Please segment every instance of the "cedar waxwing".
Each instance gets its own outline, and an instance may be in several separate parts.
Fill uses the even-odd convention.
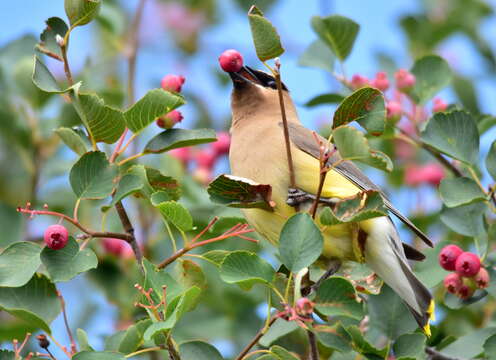
[[[259,233],[272,243],[278,243],[281,230],[287,219],[295,213],[295,208],[287,204],[290,181],[277,87],[273,76],[244,66],[239,72],[230,74],[234,85],[231,101],[232,112],[231,143],[229,157],[232,174],[272,186],[272,199],[276,205],[273,212],[260,209],[242,209],[247,221]],[[403,300],[424,332],[430,336],[429,320],[433,317],[434,303],[431,294],[423,284],[416,278],[406,259],[423,260],[424,256],[414,248],[401,242],[397,230],[389,216],[382,216],[359,222],[323,227],[324,245],[322,256],[329,259],[364,262],[390,286]],[[302,126],[287,88],[283,84],[283,95],[286,111],[297,188],[307,194],[316,195],[319,183],[319,146],[312,131]],[[322,198],[341,199],[353,196],[364,190],[381,190],[350,161],[342,161],[327,173],[322,192]],[[390,204],[385,195],[381,192],[385,204],[391,212],[407,225],[423,240],[432,247],[431,242],[426,235]],[[341,157],[336,150],[327,164],[335,164]],[[321,138],[324,144],[326,139]]]

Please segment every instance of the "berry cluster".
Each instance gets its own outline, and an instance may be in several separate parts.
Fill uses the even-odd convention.
[[[219,132],[217,135],[217,141],[212,143],[208,146],[198,150],[187,147],[175,149],[170,151],[169,154],[177,159],[187,168],[191,162],[196,164],[196,168],[192,175],[198,180],[203,183],[207,183],[211,180],[212,172],[216,162],[224,155],[228,154],[230,145],[230,135],[226,132]]]
[[[176,92],[181,92],[182,87],[185,81],[185,77],[179,75],[169,74],[162,78],[161,83],[162,88],[167,91]],[[174,110],[170,112],[157,118],[156,121],[157,126],[164,129],[169,129],[171,128],[184,119],[180,111]]]
[[[489,274],[485,268],[481,266],[481,262],[479,258],[476,254],[469,252],[464,252],[461,248],[456,245],[448,245],[442,249],[439,255],[439,262],[442,268],[449,271],[455,271],[446,276],[444,280],[444,285],[448,292],[452,293],[462,299],[466,299],[471,297],[477,288],[482,289],[488,287],[490,279]]]

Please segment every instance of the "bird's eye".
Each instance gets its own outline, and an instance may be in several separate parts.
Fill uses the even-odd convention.
[[[275,89],[277,88],[276,83],[275,81],[271,80],[267,82],[267,86],[271,88]]]

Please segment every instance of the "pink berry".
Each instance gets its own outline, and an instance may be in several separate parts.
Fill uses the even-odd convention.
[[[220,55],[219,60],[220,65],[222,69],[226,72],[238,72],[243,66],[243,60],[242,56],[238,51],[233,49],[230,49],[225,51]]]
[[[434,102],[432,111],[435,113],[438,112],[442,112],[446,110],[448,106],[448,104],[443,101],[443,100],[439,98],[435,98],[434,97],[433,104]]]
[[[222,155],[228,153],[229,151],[231,139],[229,134],[226,132],[219,132],[217,135],[217,141],[213,143],[212,144],[212,148],[214,152],[218,155]]]
[[[355,74],[352,76],[351,83],[351,87],[355,90],[363,87],[369,85],[370,82],[368,78],[359,74]]]
[[[179,160],[186,166],[187,164],[191,159],[191,155],[190,148],[188,147],[184,147],[182,148],[177,148],[172,150],[168,152],[168,154],[175,158]]]
[[[161,85],[164,90],[169,91],[180,92],[183,85],[185,81],[185,77],[178,75],[170,74],[165,76],[164,76],[161,81]]]
[[[312,314],[314,309],[314,303],[304,296],[303,298],[298,299],[296,302],[295,311],[296,309],[297,314],[304,316],[308,316]]]
[[[45,230],[44,235],[44,242],[50,249],[57,250],[61,249],[65,247],[68,241],[68,232],[65,227],[61,225],[56,224],[50,226]]]
[[[444,282],[444,286],[449,293],[455,294],[459,291],[463,284],[462,278],[456,273],[450,273],[445,277]]]
[[[170,112],[158,118],[157,118],[156,122],[157,126],[158,126],[165,129],[169,129],[171,128],[183,120],[183,117],[180,111],[174,110]]]
[[[204,149],[206,150],[201,150],[196,153],[195,159],[197,163],[199,168],[210,169],[212,169],[213,166],[217,157],[216,154],[208,149]]]
[[[374,80],[373,79],[371,85],[376,88],[382,91],[386,91],[389,87],[390,85],[389,81],[385,72],[377,72],[376,76]]]
[[[403,91],[407,91],[411,89],[415,84],[416,80],[414,75],[407,70],[405,69],[400,69],[395,73],[395,77],[396,85],[397,89]]]
[[[475,290],[474,288],[468,285],[464,284],[458,289],[457,296],[461,298],[462,299],[466,299],[470,298],[473,294]]]
[[[125,242],[122,240],[114,238],[104,238],[102,242],[103,247],[107,253],[112,254],[117,256],[121,255],[122,252],[124,248]]]
[[[468,252],[464,252],[457,257],[455,264],[455,269],[457,273],[461,276],[468,277],[472,277],[476,275],[480,270],[481,266],[480,260],[478,256],[472,253]]]
[[[436,163],[431,163],[422,166],[414,165],[410,165],[406,167],[405,174],[405,183],[411,186],[417,186],[423,184],[429,184],[434,186],[438,186],[440,182],[445,176],[444,170],[442,166]]]
[[[455,269],[455,264],[457,259],[463,252],[463,250],[459,247],[456,245],[452,244],[444,247],[443,248],[439,254],[438,259],[440,264],[443,269],[450,271],[454,271]]]
[[[402,107],[401,103],[398,102],[393,100],[394,101],[388,101],[386,105],[386,108],[387,118],[397,120],[401,117],[402,113]]]
[[[474,276],[473,280],[474,280],[478,288],[479,288],[483,289],[489,287],[490,277],[488,272],[485,268],[481,267],[478,273]]]

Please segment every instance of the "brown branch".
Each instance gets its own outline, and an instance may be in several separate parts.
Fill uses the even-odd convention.
[[[142,253],[134,234],[134,230],[133,226],[125,209],[121,201],[116,203],[115,208],[117,211],[119,218],[128,237],[126,240],[131,246],[135,255],[137,261],[141,271],[144,273],[144,270],[142,262]]]
[[[282,85],[280,73],[280,63],[276,60],[276,66],[275,77],[279,98],[279,102],[280,106],[283,125],[283,129],[285,141],[286,152],[289,171],[290,181],[290,185],[292,188],[296,188],[296,181],[293,160],[291,152],[291,146],[289,136],[288,124],[286,114],[284,102]]]
[[[434,157],[445,167],[449,170],[450,170],[453,175],[457,177],[462,177],[463,173],[456,166],[443,156],[437,151],[427,144],[422,141],[419,141],[419,145],[428,152]]]
[[[313,131],[312,134],[319,147],[319,183],[317,193],[310,212],[313,219],[315,219],[316,214],[318,206],[322,193],[323,188],[328,170],[326,167],[327,160],[329,159],[329,148],[324,148],[324,144],[322,142],[318,137],[315,131]]]
[[[68,321],[65,303],[65,301],[60,291],[57,291],[57,295],[61,304],[61,308],[62,310],[65,327],[71,344],[71,354],[73,354],[77,353],[77,347],[71,330]]]
[[[167,338],[167,349],[169,353],[170,360],[179,360],[181,359],[179,353],[178,353],[170,335]]]
[[[20,207],[16,209],[18,212],[30,214],[31,216],[38,215],[42,215],[55,216],[61,218],[66,221],[72,224],[91,237],[98,238],[115,238],[123,240],[129,242],[131,238],[128,234],[113,232],[99,232],[88,229],[76,220],[64,214],[57,212],[45,210],[34,210],[27,208],[22,208]]]
[[[60,48],[61,48],[62,58],[64,66],[64,70],[68,81],[71,87],[74,83],[73,79],[68,60],[67,55],[67,44],[65,41],[61,44],[59,44]]]
[[[242,360],[246,354],[248,354],[253,347],[257,344],[260,339],[269,329],[274,323],[276,321],[277,317],[273,317],[266,326],[264,324],[264,327],[258,331],[258,332],[252,340],[246,346],[235,359],[236,360]]]
[[[444,355],[430,347],[426,347],[425,350],[426,354],[428,354],[428,359],[431,360],[460,360],[459,358],[455,358]]]
[[[307,330],[308,340],[309,340],[310,356],[309,355],[310,360],[319,360],[319,355],[317,341],[315,334],[311,331]]]

